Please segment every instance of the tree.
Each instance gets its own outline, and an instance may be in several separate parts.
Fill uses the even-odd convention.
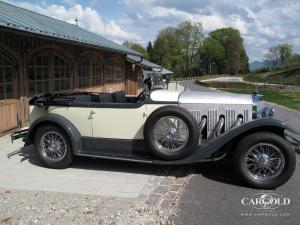
[[[280,56],[280,63],[283,64],[289,64],[291,61],[294,54],[293,50],[293,46],[288,44],[280,44],[282,45],[278,45],[279,52]]]
[[[248,73],[250,72],[249,65],[249,59],[244,48],[243,48],[241,52],[240,59],[240,66],[239,73],[243,74]]]
[[[178,34],[178,30],[174,27],[168,27],[164,29],[163,29],[159,32],[155,41],[154,41],[152,53],[150,60],[168,69],[170,69],[176,74],[180,74],[182,71],[182,66],[183,64],[182,59],[182,55],[179,43]]]
[[[141,45],[137,43],[131,43],[127,41],[125,41],[124,40],[123,45],[133,50],[142,54],[144,58],[148,58],[148,54],[145,48]]]
[[[300,64],[300,54],[296,53],[292,56],[291,63],[294,64]]]
[[[227,72],[233,74],[240,72],[240,68],[244,68],[247,67],[247,61],[246,52],[243,45],[243,40],[238,30],[231,28],[222,28],[214,31],[210,32],[210,37],[217,39],[222,45],[223,46],[225,50],[225,54],[227,62],[227,68],[225,72]],[[240,58],[244,58],[243,60]]]
[[[278,46],[273,46],[275,47],[271,47],[268,49],[268,53],[266,54],[265,55],[266,60],[269,60],[272,64],[273,67],[275,67],[279,65],[280,63],[280,54]]]
[[[202,30],[202,24],[200,23],[194,23],[190,21],[185,21],[180,24],[177,28],[179,36],[179,40],[180,46],[183,52],[183,56],[185,60],[185,64],[184,71],[185,75],[188,76],[190,72],[190,68],[191,64],[195,63],[195,59],[198,47],[203,39],[204,36]]]
[[[176,26],[171,26],[164,29],[160,30],[152,47],[152,42],[149,42],[147,46],[147,52],[150,58],[150,60],[173,71],[175,75],[185,76],[198,75],[202,73],[247,73],[249,70],[249,60],[244,47],[242,38],[239,31],[232,28],[222,28],[211,32],[208,38],[204,39],[201,23],[194,23],[190,21],[185,21]]]
[[[124,46],[128,48],[130,48],[131,45],[129,41],[125,41],[121,44]]]
[[[279,44],[279,45],[271,47],[268,49],[268,53],[265,56],[266,59],[271,61],[273,67],[277,67],[275,66],[290,64],[293,58],[294,53],[293,50],[293,46],[288,44]]]
[[[205,70],[205,72],[210,74],[222,72],[221,71],[225,61],[225,51],[223,47],[219,41],[211,37],[207,37],[199,47],[198,50],[199,57],[199,61],[203,66]]]
[[[149,59],[153,58],[152,57],[153,49],[152,43],[150,40],[147,45],[146,49]]]

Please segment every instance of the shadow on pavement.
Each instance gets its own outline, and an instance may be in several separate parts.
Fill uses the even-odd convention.
[[[246,187],[238,178],[235,174],[230,161],[226,160],[221,161],[217,162],[208,162],[195,164],[191,165],[169,166],[146,164],[133,162],[129,162],[114,160],[103,159],[83,157],[74,157],[74,160],[70,168],[84,170],[105,171],[142,174],[149,175],[164,176],[168,176],[183,177],[192,174],[198,174],[210,180],[228,184],[238,186]],[[17,157],[20,158],[20,162],[27,161],[32,164],[39,167],[44,167],[39,161],[34,150],[33,145],[24,147],[16,151],[10,153],[6,156],[9,158]]]
[[[14,157],[15,156],[21,157],[20,162],[28,161],[30,163],[34,165],[40,166],[40,164],[36,155],[34,149],[32,145],[28,146],[26,146],[21,148],[18,150],[11,152],[8,155],[7,153],[7,158],[10,159]]]
[[[74,157],[73,162],[69,168],[84,170],[106,171],[127,173],[142,174],[148,175],[165,176],[170,176],[183,177],[188,175],[193,172],[193,165],[175,166],[171,166],[155,165],[142,163],[113,160],[95,158],[85,157]],[[29,163],[34,165],[38,167],[43,167],[36,155],[33,145],[23,147],[18,150],[9,153],[7,156],[9,159],[13,159],[15,157],[19,158],[21,163],[28,161]]]
[[[198,174],[210,180],[212,180],[218,182],[235,186],[244,187],[248,188],[249,187],[245,183],[241,181],[234,170],[233,166],[232,165],[232,161],[228,160],[220,160],[222,161],[200,163],[194,168],[194,174]]]

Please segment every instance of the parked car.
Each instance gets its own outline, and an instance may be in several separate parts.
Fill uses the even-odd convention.
[[[238,173],[243,180],[253,187],[268,189],[276,188],[287,181],[293,174],[296,162],[295,151],[285,136],[285,131],[297,133],[286,124],[272,117],[273,109],[265,108],[258,113],[257,106],[260,98],[258,94],[249,95],[203,92],[156,90],[151,92],[144,91],[137,97],[127,97],[123,91],[112,93],[90,93],[80,92],[58,93],[50,93],[34,97],[30,101],[30,128],[12,133],[12,140],[23,137],[26,145],[34,144],[37,155],[41,162],[47,167],[59,169],[68,167],[71,163],[73,156],[95,157],[145,163],[169,165],[178,165],[220,160],[226,158],[231,159]]]

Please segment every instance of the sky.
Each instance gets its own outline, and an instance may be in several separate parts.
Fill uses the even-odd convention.
[[[228,26],[238,29],[243,37],[246,50],[251,62],[257,60],[263,60],[264,56],[267,52],[269,47],[279,44],[286,43],[293,45],[295,51],[300,53],[300,0],[294,0],[194,0],[82,0],[50,0],[46,1],[40,0],[5,0],[6,2],[62,20],[75,24],[75,18],[77,18],[79,26],[119,43],[126,41],[139,43],[146,47],[147,41],[154,41],[160,29],[170,26],[174,26],[185,20],[189,20],[202,23],[204,35],[208,35],[211,30]]]

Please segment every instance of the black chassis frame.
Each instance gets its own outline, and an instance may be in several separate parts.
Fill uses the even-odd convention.
[[[88,137],[82,137],[74,125],[65,118],[54,114],[49,114],[46,116],[40,118],[33,123],[24,136],[25,146],[33,143],[35,131],[41,126],[46,125],[54,125],[63,129],[70,139],[72,145],[73,155],[78,156],[83,156],[113,159],[129,161],[134,161],[146,163],[166,165],[173,165],[190,164],[199,162],[220,160],[226,156],[229,151],[225,151],[238,142],[243,137],[253,132],[266,131],[278,134],[285,137],[285,130],[296,134],[300,134],[285,123],[271,117],[256,119],[241,125],[222,134],[216,138],[200,146],[196,147],[192,154],[183,159],[172,161],[166,161],[155,158],[147,148],[143,140],[129,140],[107,139]],[[101,146],[103,147],[96,148],[93,146]],[[12,136],[12,139],[17,139]]]

